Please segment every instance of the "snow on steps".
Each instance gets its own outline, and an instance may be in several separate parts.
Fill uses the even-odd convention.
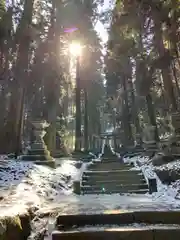
[[[87,170],[83,172],[81,184],[81,190],[82,194],[102,194],[123,193],[127,193],[144,194],[148,192],[148,186],[145,182],[144,177],[140,169],[133,169],[132,166],[133,165],[121,163],[120,160],[115,160],[112,162],[107,162],[105,161],[97,162],[88,166]]]
[[[162,240],[160,239],[167,240],[179,240],[180,232],[180,228],[176,227],[170,227],[169,229],[169,226],[165,228],[152,227],[151,229],[147,227],[147,228],[143,227],[135,228],[132,227],[128,228],[106,228],[105,230],[85,231],[75,231],[65,232],[57,231],[53,232],[52,236],[52,240],[80,240],[84,239],[88,240],[95,239],[93,240],[99,239],[103,240],[107,239],[116,239],[137,240],[141,239],[152,240]]]
[[[174,240],[179,239],[180,233],[180,212],[167,211],[163,211],[137,212],[138,211],[132,212],[110,211],[103,214],[94,214],[88,215],[84,214],[80,215],[62,215],[58,216],[56,224],[56,228],[57,230],[52,233],[52,240],[77,239],[111,239],[109,238],[118,239],[125,239],[129,240],[138,239],[155,240],[153,239]]]
[[[105,163],[95,163],[90,166],[89,166],[88,170],[94,170],[99,169],[101,171],[105,170],[104,171],[110,170],[109,169],[109,164],[110,166],[109,162]],[[132,166],[127,164],[122,164],[118,162],[115,162],[111,163],[111,170],[115,170],[119,169],[124,170],[128,170],[132,168]]]

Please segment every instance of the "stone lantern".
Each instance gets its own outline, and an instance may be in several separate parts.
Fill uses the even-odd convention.
[[[39,164],[46,164],[52,166],[54,165],[54,161],[52,157],[51,158],[50,153],[47,149],[47,147],[43,139],[44,135],[45,137],[46,132],[45,129],[50,125],[44,120],[36,120],[31,122],[34,128],[33,129],[34,134],[35,138],[33,139],[33,143],[32,143],[27,155],[22,156],[22,160],[30,161],[34,161],[38,163]]]
[[[157,151],[157,144],[155,136],[156,127],[151,125],[148,125],[144,128],[143,133],[143,146],[146,151],[147,152],[152,153]]]

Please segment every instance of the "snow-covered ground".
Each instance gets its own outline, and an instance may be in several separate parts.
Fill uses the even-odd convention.
[[[136,210],[140,211],[147,210],[176,210],[180,208],[180,200],[174,197],[177,195],[177,189],[170,186],[166,186],[161,183],[157,176],[156,176],[158,183],[158,193],[141,195],[121,195],[117,194],[107,195],[85,195],[78,196],[73,194],[72,187],[73,181],[79,179],[81,175],[88,163],[82,165],[80,169],[76,168],[78,162],[66,159],[62,160],[57,160],[59,166],[55,169],[52,169],[46,166],[41,166],[31,163],[12,160],[8,160],[0,159],[0,216],[11,216],[23,212],[33,206],[36,211],[36,217],[32,223],[33,231],[30,240],[35,239],[35,235],[46,228],[48,232],[46,239],[47,240],[51,239],[50,234],[54,228],[55,217],[59,214],[74,214],[83,213],[87,214],[98,213],[102,213],[114,210],[125,211],[129,211]],[[153,167],[151,164],[147,165],[147,159],[138,157],[124,159],[127,162],[134,162],[135,168],[139,168],[137,161],[141,163],[141,168],[145,175],[152,174]]]
[[[75,168],[76,162],[72,161],[66,159],[61,161],[61,164],[55,170],[48,167],[35,165],[33,163],[17,162],[13,160],[9,161],[6,160],[6,164],[0,164],[0,196],[1,202],[0,215],[9,215],[24,211],[26,209],[32,206],[38,207],[38,214],[49,213],[58,213],[65,214],[102,212],[115,209],[130,210],[136,209],[140,210],[163,209],[176,209],[180,207],[180,201],[176,200],[175,197],[176,193],[169,187],[162,185],[158,178],[158,193],[142,195],[121,195],[117,194],[107,195],[98,195],[78,196],[72,193],[72,184],[74,179],[79,179],[85,167],[85,163],[80,169]],[[127,159],[125,161],[138,161],[138,157]],[[141,168],[152,168],[145,165]]]
[[[165,164],[164,164],[161,166],[160,166],[153,168],[157,171],[162,172],[167,172],[170,177],[171,180],[175,180],[170,183],[169,188],[173,189],[177,193],[176,195],[176,199],[180,199],[180,160],[175,160],[175,161]]]
[[[154,167],[147,157],[142,157],[138,156],[131,158],[127,158],[123,161],[128,162],[133,162],[136,168],[140,168],[142,171],[147,181],[148,178],[156,178],[157,182],[157,186],[158,192],[151,195],[153,199],[154,197],[162,201],[162,199],[166,199],[167,201],[172,203],[173,202],[178,205],[179,205],[180,202],[175,200],[180,200],[179,192],[180,194],[180,180],[173,182],[168,186],[162,183],[159,178],[155,172],[157,169],[161,171],[166,170],[170,172],[173,171],[179,171],[180,173],[180,162],[179,160],[166,164],[164,164],[158,167]]]

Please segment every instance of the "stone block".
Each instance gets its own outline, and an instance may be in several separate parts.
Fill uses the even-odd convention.
[[[73,192],[78,195],[82,194],[81,193],[81,190],[80,181],[74,181],[73,184]]]
[[[22,160],[27,161],[35,161],[39,160],[44,161],[49,161],[47,160],[51,161],[52,159],[52,157],[48,155],[23,155],[22,158]]]
[[[117,175],[122,176],[138,176],[136,175],[141,174],[141,171],[139,170],[131,170],[131,171],[124,169],[126,170],[115,170],[99,171],[85,171],[83,174],[83,175],[88,176],[108,176],[106,175],[111,176]]]
[[[69,215],[58,215],[56,224],[57,226],[59,225],[69,226],[77,226],[96,225],[115,224],[129,224],[133,223],[133,213],[128,211],[126,212],[116,211],[115,213],[110,211],[108,213],[102,214],[92,214],[86,215],[88,214]]]
[[[108,190],[104,191],[100,190],[90,190],[82,191],[82,194],[96,194],[98,195],[101,194],[99,195],[104,194],[144,194],[148,193],[148,189],[131,190],[129,188],[129,190],[127,189],[118,190],[116,189],[111,189],[113,190]]]
[[[87,185],[95,185],[100,186],[104,184],[108,184],[106,185],[110,184],[112,185],[121,184],[130,184],[134,183],[139,184],[146,184],[146,180],[144,178],[140,179],[136,179],[136,181],[135,182],[128,178],[126,178],[124,179],[110,180],[106,179],[105,181],[99,180],[98,181],[89,179],[90,180],[83,180],[82,182],[82,186]]]
[[[107,184],[103,183],[100,185],[95,185],[87,186],[89,185],[83,186],[81,187],[82,191],[95,190],[93,191],[99,190],[97,191],[111,192],[113,190],[121,193],[122,192],[127,192],[129,190],[135,190],[146,189],[146,190],[148,189],[148,185],[146,184],[118,184],[120,185],[114,184]]]
[[[99,182],[99,181],[103,182],[108,181],[114,181],[115,184],[115,181],[122,182],[120,181],[128,182],[126,181],[133,183],[131,182],[135,182],[140,181],[144,179],[144,177],[141,173],[141,175],[133,175],[135,174],[131,175],[130,174],[128,175],[120,175],[117,174],[113,175],[90,175],[92,176],[87,175],[83,175],[82,178],[83,182],[84,180],[87,181],[95,181]]]
[[[95,239],[93,240],[100,239],[106,239],[133,240],[145,239],[148,240],[153,240],[153,234],[152,230],[148,229],[142,229],[134,228],[130,229],[124,228],[115,229],[111,228],[99,231],[84,231],[78,232],[80,231],[61,232],[57,231],[52,233],[52,240],[76,240],[80,240],[84,239],[89,240]]]
[[[45,144],[41,143],[34,143],[31,145],[31,149],[35,150],[35,149],[39,150],[40,149],[47,149],[47,146]]]
[[[145,211],[141,212],[134,212],[133,214],[134,218],[134,222],[139,223],[156,224],[180,224],[180,212],[178,211]]]
[[[157,192],[157,183],[156,178],[152,178],[151,180],[149,177],[148,181],[149,189],[149,193],[151,194],[155,192]]]
[[[114,164],[112,163],[109,167],[108,163],[107,165],[100,164],[96,164],[88,167],[88,170],[102,171],[106,171],[110,169],[111,167],[111,170],[123,170],[127,169],[128,170],[132,168],[132,166],[121,166],[121,164],[117,163],[119,164]]]
[[[50,152],[46,149],[30,149],[29,151],[28,149],[28,154],[31,155],[50,155]]]
[[[154,239],[152,240],[179,240],[180,238],[180,228],[175,229],[171,229],[167,227],[167,229],[156,229],[152,232],[154,232]]]

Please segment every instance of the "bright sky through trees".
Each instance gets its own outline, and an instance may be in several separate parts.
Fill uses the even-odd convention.
[[[108,39],[108,35],[107,30],[103,24],[99,21],[98,21],[95,27],[96,30],[99,34],[100,38],[101,38],[103,43],[106,43]],[[100,13],[101,11],[105,11],[112,7],[114,1],[112,0],[104,0],[104,5],[100,7],[99,8]]]

